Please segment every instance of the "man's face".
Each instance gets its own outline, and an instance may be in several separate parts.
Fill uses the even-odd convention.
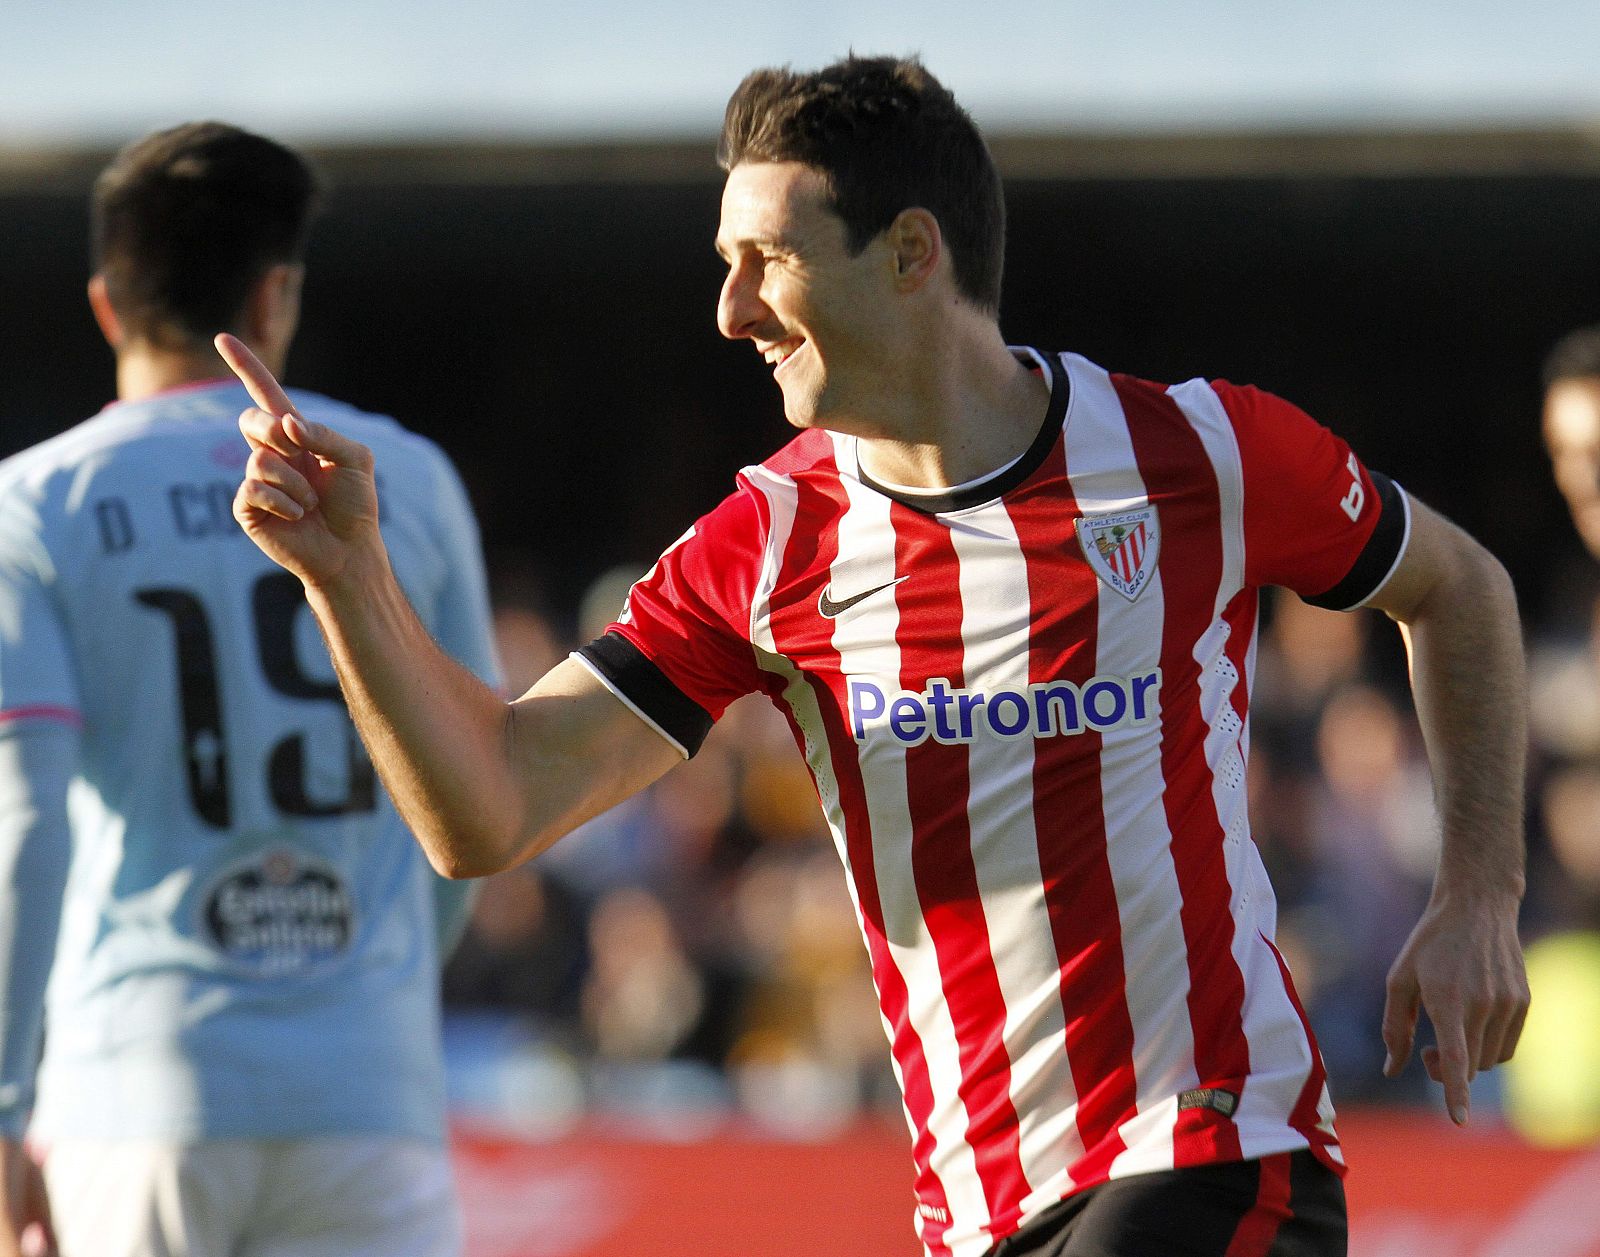
[[[718,302],[718,327],[729,339],[749,338],[771,366],[784,397],[786,418],[796,426],[858,430],[873,411],[873,400],[888,384],[882,365],[891,341],[893,261],[881,236],[853,258],[848,251],[845,223],[828,207],[824,176],[802,163],[740,163],[727,175],[716,247],[729,267]]]
[[[1600,377],[1580,377],[1556,381],[1545,394],[1544,432],[1556,482],[1567,503],[1577,529],[1590,550],[1600,558]]]

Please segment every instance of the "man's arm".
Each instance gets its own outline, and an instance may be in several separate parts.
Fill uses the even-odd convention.
[[[443,652],[422,627],[395,579],[380,537],[370,450],[326,427],[302,419],[269,372],[237,340],[223,335],[217,346],[258,403],[239,420],[253,451],[233,507],[239,523],[265,553],[300,578],[327,642],[353,718],[390,793],[436,869],[449,877],[480,876],[510,867],[655,780],[681,759],[677,751],[578,662],[566,660],[510,705]]]
[[[466,489],[445,452],[435,449],[432,453],[431,520],[444,561],[443,581],[436,592],[428,621],[436,641],[449,655],[504,695],[503,672],[495,643],[487,579],[479,531]],[[467,928],[477,896],[478,884],[430,876],[440,968],[447,963]]]
[[[1369,603],[1398,621],[1408,648],[1415,701],[1432,771],[1442,826],[1442,847],[1430,902],[1389,973],[1383,1028],[1388,1076],[1397,1076],[1410,1056],[1419,1007],[1428,1013],[1438,1044],[1422,1053],[1427,1073],[1444,1087],[1447,1108],[1458,1125],[1469,1119],[1469,1083],[1478,1071],[1511,1059],[1530,1001],[1517,930],[1518,910],[1524,889],[1523,788],[1526,750],[1526,685],[1516,601],[1510,580],[1497,560],[1462,530],[1412,498],[1411,537],[1396,570]]]
[[[542,851],[564,834],[656,780],[682,758],[673,747],[572,658],[564,661],[510,705],[432,643],[385,566],[326,586],[307,586],[308,599],[326,636],[352,716],[391,795],[437,871],[448,877],[474,877],[500,871]]]
[[[61,906],[71,856],[66,806],[67,790],[79,762],[78,730],[63,725],[39,722],[0,736],[0,1011],[4,1034],[0,1039],[0,1232],[0,1257],[20,1252],[21,1237],[31,1223],[49,1230],[49,1211],[39,1170],[21,1143],[32,1102],[41,1041],[44,993],[55,954]]]

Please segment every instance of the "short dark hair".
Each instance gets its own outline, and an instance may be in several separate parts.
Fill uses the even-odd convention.
[[[987,147],[969,115],[917,58],[861,57],[852,55],[821,70],[800,74],[785,67],[760,69],[747,76],[729,99],[718,149],[718,162],[726,171],[743,162],[799,161],[819,171],[827,181],[831,207],[844,221],[851,253],[858,253],[906,208],[921,207],[935,215],[949,247],[961,294],[985,311],[998,312],[1004,259],[1005,215],[1002,185]]]
[[[1600,325],[1592,325],[1571,331],[1561,338],[1550,351],[1543,365],[1542,378],[1546,388],[1562,380],[1587,377],[1600,377]]]
[[[301,156],[273,141],[220,122],[196,122],[153,133],[125,147],[96,179],[91,199],[91,249],[94,268],[104,275],[111,303],[129,335],[170,347],[205,343],[218,331],[233,330],[254,285],[271,266],[303,261],[307,233],[320,196],[319,179]]]

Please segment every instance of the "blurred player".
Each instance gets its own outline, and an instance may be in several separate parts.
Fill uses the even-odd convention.
[[[1468,1079],[1512,1054],[1526,1002],[1515,924],[1522,885],[1523,682],[1514,598],[1502,568],[1468,536],[1361,464],[1343,443],[1287,403],[1252,389],[1195,381],[1169,388],[1106,372],[1079,356],[1007,347],[997,324],[1004,225],[1000,180],[969,117],[917,62],[851,58],[814,75],[759,70],[734,93],[724,123],[719,326],[769,361],[797,436],[690,530],[634,589],[620,621],[508,707],[437,651],[405,604],[373,524],[372,453],[333,427],[296,415],[265,372],[224,341],[260,406],[240,418],[256,449],[234,510],[258,544],[303,579],[361,727],[437,869],[468,877],[516,864],[690,755],[729,701],[760,690],[789,716],[846,867],[913,1136],[919,1233],[930,1254],[1256,1257],[1344,1253],[1343,1164],[1318,1054],[1273,941],[1276,909],[1245,816],[1246,719],[1259,586],[1280,583],[1328,607],[1378,606],[1405,624],[1445,828],[1435,896],[1392,970],[1383,1035],[1398,1071],[1425,1006],[1439,1041],[1423,1055],[1458,1123],[1467,1121]]]
[[[445,1146],[437,984],[441,946],[467,907],[458,889],[433,875],[378,783],[351,725],[299,583],[251,547],[228,510],[248,449],[235,424],[246,393],[219,368],[210,337],[229,329],[281,370],[297,323],[305,235],[317,191],[309,168],[276,142],[208,122],[156,133],[122,151],[93,190],[93,312],[116,355],[118,400],[93,419],[0,465],[0,974],[5,1030],[0,1091],[7,1192],[0,1253],[11,1253],[41,1194],[19,1144],[30,1110],[62,1251],[69,1257],[445,1256],[459,1251],[459,1222]],[[308,392],[294,394],[299,408],[369,442],[384,457],[384,535],[410,601],[444,649],[486,679],[494,672],[476,527],[455,472],[436,446],[385,419]],[[48,1030],[34,1098],[42,1003]]]
[[[1600,942],[1591,913],[1581,911],[1532,942],[1527,949],[1528,974],[1535,997],[1526,1027],[1525,1044],[1506,1078],[1506,1115],[1520,1133],[1539,1145],[1572,1147],[1591,1146],[1600,1132],[1600,1073],[1590,1066],[1600,1060],[1600,1001]],[[1554,478],[1576,530],[1590,553],[1600,560],[1600,324],[1567,332],[1550,350],[1543,365],[1543,435]],[[1593,849],[1596,833],[1593,800],[1600,792],[1591,765],[1554,765],[1546,777],[1540,807],[1552,850],[1560,865],[1564,893],[1582,895],[1588,879],[1582,873],[1584,853]],[[1580,705],[1592,696],[1576,693],[1571,700]],[[1600,601],[1596,601],[1594,624],[1600,624]]]
[[[1578,531],[1589,550],[1600,559],[1600,326],[1581,328],[1565,335],[1549,353],[1544,366],[1545,395],[1543,429],[1555,479]]]

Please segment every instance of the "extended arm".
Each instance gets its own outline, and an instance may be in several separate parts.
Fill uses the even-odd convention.
[[[16,1253],[23,1232],[31,1222],[48,1228],[48,1210],[39,1171],[20,1143],[32,1103],[40,1047],[44,994],[53,959],[70,855],[70,840],[66,810],[67,789],[79,760],[79,735],[74,728],[40,722],[0,737],[0,999],[3,1003],[3,1039],[0,1043],[0,1177],[5,1191],[0,1201],[0,1255]]]
[[[1370,602],[1399,622],[1407,643],[1415,702],[1429,757],[1442,825],[1442,849],[1428,906],[1389,973],[1383,1035],[1388,1054],[1384,1072],[1395,1077],[1410,1056],[1419,1008],[1427,1010],[1438,1044],[1423,1053],[1429,1075],[1444,1085],[1447,1108],[1458,1125],[1469,1118],[1468,1085],[1477,1072],[1510,1059],[1520,1035],[1529,1000],[1517,930],[1517,915],[1524,888],[1523,794],[1526,748],[1526,685],[1515,595],[1502,565],[1462,530],[1413,499],[1411,540],[1394,574]]]
[[[385,563],[353,568],[329,584],[307,586],[308,599],[324,631],[355,722],[396,804],[439,872],[450,877],[480,876],[507,868],[549,846],[565,833],[652,782],[680,760],[677,751],[574,660],[566,660],[510,705],[439,649],[419,623]]]
[[[569,830],[649,784],[679,760],[678,752],[575,660],[561,663],[527,693],[509,705],[441,649],[420,624],[393,575],[379,532],[370,451],[324,426],[303,421],[267,370],[237,340],[221,336],[217,346],[259,403],[239,420],[253,452],[234,504],[238,522],[265,553],[300,578],[328,644],[352,715],[395,802],[438,871],[453,878],[498,872],[542,850]]]

